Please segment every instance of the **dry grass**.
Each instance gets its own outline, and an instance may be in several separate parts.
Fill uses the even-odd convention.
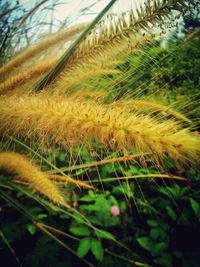
[[[150,152],[156,155],[156,159],[162,159],[166,154],[178,162],[197,161],[199,156],[200,148],[200,141],[199,137],[190,132],[188,128],[182,129],[173,120],[166,120],[164,123],[151,118],[146,115],[138,115],[129,112],[129,110],[119,108],[116,106],[105,106],[87,102],[71,100],[66,100],[57,98],[56,100],[41,96],[23,97],[2,97],[0,100],[1,109],[0,114],[0,132],[2,136],[12,135],[19,138],[29,139],[33,141],[39,140],[40,143],[53,142],[72,147],[85,143],[97,143],[113,149],[134,149],[140,152]]]
[[[79,180],[74,179],[68,176],[64,176],[56,174],[49,174],[49,179],[55,182],[63,184],[72,184],[77,186],[78,187],[82,187],[88,189],[94,189],[94,187],[86,182]]]
[[[13,152],[1,152],[0,155],[0,169],[12,174],[13,175],[17,175],[23,181],[27,182],[30,187],[37,192],[41,193],[42,194],[47,197],[48,197],[49,200],[54,202],[54,203],[66,206],[67,205],[61,193],[53,182],[49,179],[47,174],[43,173],[33,162],[23,155]]]
[[[29,69],[25,71],[22,71],[17,74],[13,75],[0,85],[0,94],[3,95],[10,93],[12,93],[14,90],[18,92],[21,91],[22,85],[26,83],[27,83],[31,84],[31,80],[33,80],[38,77],[39,77],[46,72],[56,63],[57,59],[58,58],[53,58],[51,59],[42,61]],[[29,91],[31,91],[33,89],[30,85]]]
[[[38,52],[39,53],[43,52],[50,47],[58,45],[60,42],[69,40],[82,31],[86,26],[86,24],[79,24],[61,32],[56,33],[51,36],[50,36],[43,41],[33,46],[29,47],[18,54],[6,64],[0,68],[0,77],[4,80],[13,71],[17,69],[23,64],[30,60],[35,56],[38,56]]]
[[[151,100],[130,99],[129,101],[128,99],[125,101],[119,101],[117,102],[119,106],[123,109],[124,107],[131,110],[142,111],[144,112],[145,110],[152,111],[152,113],[157,113],[157,112],[161,113],[164,117],[171,116],[172,116],[178,120],[184,122],[188,122],[186,123],[192,124],[192,121],[185,116],[185,115],[180,112],[177,111],[172,108],[156,102]]]

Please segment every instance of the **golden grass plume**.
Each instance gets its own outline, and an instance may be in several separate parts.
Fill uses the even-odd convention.
[[[32,67],[27,70],[22,71],[17,74],[13,75],[0,85],[0,94],[2,94],[4,95],[13,91],[16,89],[19,91],[21,90],[23,84],[28,83],[30,84],[30,81],[38,77],[46,72],[56,63],[57,59],[58,58],[53,58],[51,59],[45,60],[39,63]],[[29,89],[31,92],[32,87],[30,85]]]
[[[103,52],[105,56],[106,49],[110,51],[124,49],[124,42],[126,47],[132,46],[131,42],[135,37],[137,35],[144,35],[148,32],[152,32],[155,26],[161,29],[161,33],[163,33],[162,26],[162,22],[165,21],[165,27],[168,23],[171,28],[172,21],[174,22],[178,16],[175,16],[172,10],[176,10],[178,14],[185,13],[191,8],[190,4],[187,4],[186,1],[178,0],[173,1],[169,0],[160,0],[156,1],[147,1],[134,11],[132,9],[119,15],[109,14],[98,22],[99,16],[103,15],[102,11],[95,20],[99,23],[92,22],[79,38],[69,48],[60,59],[54,68],[36,85],[35,90],[38,91],[42,89],[46,84],[49,84],[54,81],[56,76],[60,74],[66,66],[69,67],[82,61],[87,59],[96,57]],[[115,1],[111,1],[111,6]]]
[[[35,140],[42,142],[53,142],[63,144],[66,146],[75,146],[83,143],[94,142],[102,144],[106,147],[114,149],[134,149],[140,152],[149,152],[154,154],[158,159],[162,159],[166,154],[178,162],[197,161],[199,157],[200,149],[200,137],[190,132],[188,128],[182,128],[179,124],[172,120],[167,120],[163,122],[158,121],[145,115],[138,115],[128,110],[119,108],[113,105],[102,105],[70,99],[53,99],[40,96],[22,97],[0,97],[0,103],[1,107],[0,114],[0,134],[3,136],[11,135],[20,138]]]
[[[43,172],[31,161],[26,157],[25,156],[18,153],[12,152],[1,152],[0,155],[0,169],[2,169],[14,175],[17,175],[23,181],[27,182],[30,187],[34,190],[42,194],[55,203],[58,204],[66,206],[67,205],[61,193],[56,186],[48,177],[48,175]]]
[[[117,102],[120,107],[121,104],[122,108],[124,107],[128,108],[135,110],[144,111],[145,109],[150,110],[153,112],[159,112],[163,114],[165,118],[167,116],[172,116],[178,120],[184,122],[188,122],[186,123],[192,124],[192,121],[183,114],[182,113],[177,111],[172,108],[162,104],[156,102],[151,100],[137,99],[131,99],[129,100],[123,101],[123,100]]]
[[[122,72],[120,70],[108,68],[102,68],[84,69],[84,66],[83,68],[78,70],[74,70],[67,72],[62,73],[62,74],[55,86],[55,92],[56,94],[65,93],[69,93],[71,88],[73,92],[74,91],[77,91],[79,85],[80,85],[82,90],[84,87],[84,82],[89,80],[91,85],[91,81],[96,81],[96,78],[100,78],[109,75],[114,75],[119,74]],[[76,87],[76,90],[73,90],[74,86]],[[94,89],[94,86],[91,87]],[[77,80],[77,76],[78,74],[78,78]]]
[[[50,36],[43,41],[24,50],[15,56],[6,64],[0,68],[0,77],[7,77],[11,72],[17,68],[18,69],[21,65],[40,53],[45,51],[49,47],[57,45],[59,42],[63,41],[67,41],[69,40],[77,34],[81,32],[86,26],[87,24],[83,23],[71,27],[63,31],[56,33],[51,36]]]

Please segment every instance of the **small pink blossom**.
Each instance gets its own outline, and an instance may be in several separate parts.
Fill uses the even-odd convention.
[[[111,214],[114,216],[119,216],[120,215],[120,211],[118,206],[112,206],[111,209]]]

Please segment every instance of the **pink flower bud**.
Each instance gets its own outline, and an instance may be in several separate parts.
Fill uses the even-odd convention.
[[[119,216],[120,215],[120,211],[118,207],[119,206],[112,206],[111,209],[111,214],[114,216]]]

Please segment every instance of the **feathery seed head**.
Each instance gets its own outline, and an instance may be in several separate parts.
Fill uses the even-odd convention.
[[[22,155],[14,152],[1,152],[0,155],[0,169],[6,170],[6,171],[10,173],[18,176],[23,180],[28,183],[31,188],[49,198],[49,200],[53,201],[55,203],[62,205],[66,205],[66,204],[62,195],[52,181],[48,179],[48,177],[45,173],[41,172],[39,168],[29,160],[29,159]]]
[[[197,160],[200,152],[200,139],[196,136],[190,133],[188,129],[181,129],[179,125],[171,120],[161,122],[147,116],[137,115],[124,108],[123,112],[117,107],[113,105],[110,107],[87,102],[61,99],[59,101],[44,97],[38,96],[30,97],[14,97],[0,98],[0,103],[1,107],[0,114],[0,133],[4,136],[11,135],[34,140],[55,142],[68,144],[68,145],[94,142],[102,144],[113,149],[134,149],[141,152],[152,152],[162,159],[166,155],[181,161],[193,160]]]

